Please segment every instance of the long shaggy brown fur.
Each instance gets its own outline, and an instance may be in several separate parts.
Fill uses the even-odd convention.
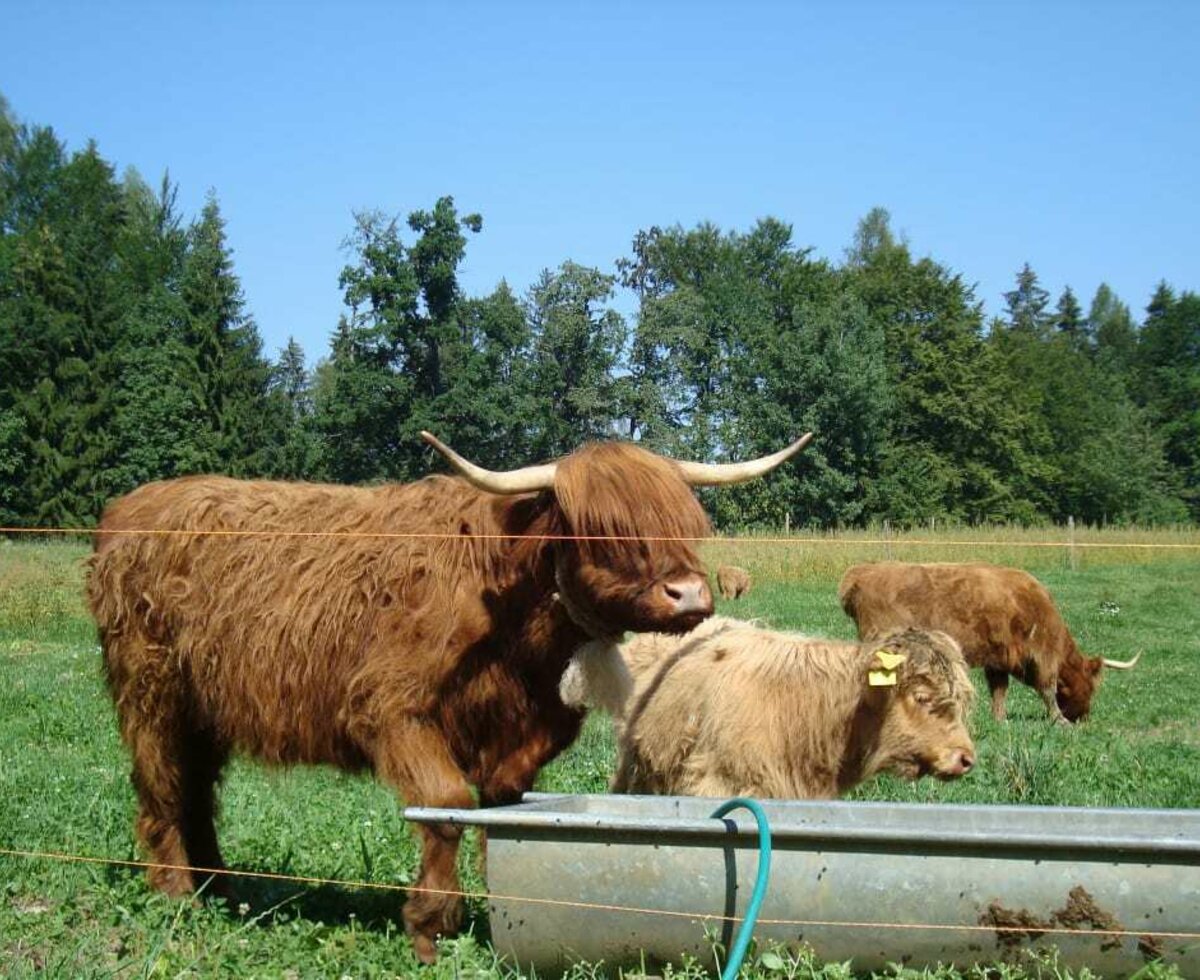
[[[565,703],[601,707],[613,713],[621,751],[614,791],[723,797],[741,795],[780,798],[832,798],[884,769],[912,779],[929,772],[950,779],[971,767],[974,749],[964,723],[973,694],[961,652],[953,639],[939,632],[906,631],[879,642],[855,644],[766,630],[754,624],[715,616],[685,636],[641,635],[619,646],[595,641],[580,648],[560,687]],[[896,669],[896,686],[870,686],[867,676],[882,648],[903,653],[907,659]]]
[[[722,565],[717,570],[718,593],[727,600],[740,598],[749,592],[751,584],[750,574],[740,566]]]
[[[1039,691],[1052,721],[1074,721],[1086,717],[1101,676],[1102,657],[1083,657],[1046,588],[1024,570],[981,563],[915,563],[883,562],[854,566],[846,572],[839,586],[839,598],[846,613],[856,621],[860,638],[872,638],[903,627],[924,627],[946,631],[960,643],[970,665],[983,668],[989,685],[994,718],[1003,721],[1009,676],[1016,677]]]
[[[710,525],[672,463],[627,444],[586,446],[560,462],[553,491],[504,498],[479,491],[460,479],[436,476],[411,484],[364,488],[195,477],[147,485],[109,505],[101,521],[87,583],[88,600],[99,627],[107,678],[132,764],[140,809],[137,833],[158,864],[222,868],[213,822],[216,782],[231,751],[279,764],[326,763],[348,769],[368,767],[414,805],[472,806],[471,784],[484,805],[511,800],[530,787],[537,770],[577,736],[582,713],[561,703],[556,688],[571,654],[588,636],[555,595],[614,629],[690,629],[706,611],[677,616],[664,598],[663,581],[704,574],[693,547],[686,541],[567,541],[536,536],[617,534],[665,538],[706,536]],[[422,958],[434,957],[433,937],[456,930],[461,904],[458,898],[414,892],[403,911]],[[457,828],[426,828],[420,887],[456,890]],[[159,867],[150,872],[151,884],[176,895],[199,885],[189,872]]]

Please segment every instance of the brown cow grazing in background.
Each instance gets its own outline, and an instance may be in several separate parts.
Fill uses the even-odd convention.
[[[839,598],[846,613],[856,621],[860,638],[874,638],[900,628],[913,627],[940,629],[954,637],[961,645],[969,663],[984,669],[991,694],[993,715],[998,721],[1006,718],[1005,701],[1010,674],[1039,690],[1052,721],[1071,722],[1087,717],[1103,665],[1119,669],[1130,669],[1139,658],[1127,662],[1082,656],[1047,590],[1026,571],[983,563],[956,564],[883,562],[854,566],[846,572],[839,586]]]
[[[964,721],[974,694],[960,648],[951,638],[940,632],[909,630],[878,642],[858,644],[767,630],[750,623],[715,616],[684,636],[643,634],[620,645],[596,641],[583,645],[565,674],[560,688],[565,703],[601,707],[613,714],[621,755],[612,789],[619,792],[726,797],[744,795],[772,798],[833,798],[883,770],[911,780],[930,773],[944,779],[960,777],[974,765],[974,748]]]
[[[750,575],[746,570],[737,566],[720,565],[717,572],[718,593],[725,599],[737,599],[749,592],[751,583]]]
[[[747,463],[716,466],[671,461],[626,443],[591,444],[554,463],[496,474],[468,462],[425,433],[462,477],[433,476],[408,485],[356,487],[192,477],[146,485],[111,504],[102,516],[86,587],[124,740],[130,749],[139,807],[137,832],[155,864],[148,881],[171,895],[189,892],[205,877],[180,867],[223,868],[214,827],[215,786],[230,752],[237,751],[277,764],[326,763],[346,769],[369,768],[413,805],[471,807],[473,783],[483,806],[512,800],[531,787],[536,771],[576,737],[583,714],[562,704],[557,686],[571,655],[587,638],[644,630],[687,631],[713,612],[707,577],[689,539],[709,534],[709,523],[689,486],[739,482],[767,472],[804,446],[807,436],[777,454]],[[412,892],[403,915],[421,960],[436,958],[435,937],[458,929],[462,902],[454,895]],[[418,889],[457,890],[458,827],[422,827],[423,850]]]

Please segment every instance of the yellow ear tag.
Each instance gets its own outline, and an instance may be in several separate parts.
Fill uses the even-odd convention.
[[[869,686],[896,686],[898,682],[895,669],[907,659],[906,654],[890,652],[886,650],[878,650],[876,654],[876,658],[880,665],[880,669],[869,670],[868,681]]]

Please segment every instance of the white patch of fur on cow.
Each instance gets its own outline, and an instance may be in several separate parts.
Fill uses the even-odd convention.
[[[633,687],[633,679],[615,642],[604,640],[593,640],[579,647],[566,668],[559,686],[560,697],[568,707],[600,709],[616,717],[621,717]]]

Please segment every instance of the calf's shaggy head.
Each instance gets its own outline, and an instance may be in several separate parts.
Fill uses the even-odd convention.
[[[880,715],[878,725],[865,729],[877,733],[874,745],[870,747],[863,776],[888,770],[905,779],[915,779],[928,774],[947,780],[963,775],[974,766],[975,749],[965,723],[974,695],[960,646],[948,635],[938,631],[909,629],[895,634],[868,646],[862,681],[870,690],[862,709]]]

